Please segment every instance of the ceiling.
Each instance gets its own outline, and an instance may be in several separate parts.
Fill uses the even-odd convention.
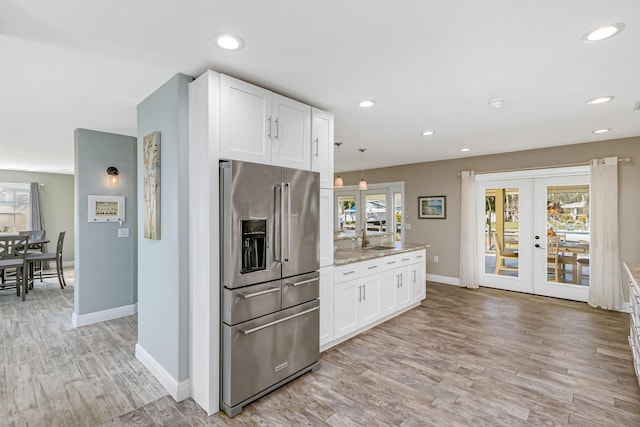
[[[336,140],[344,143],[336,155],[336,171],[344,171],[636,136],[640,135],[640,111],[633,111],[640,98],[640,2],[636,0],[540,0],[531,2],[459,0],[277,0],[132,0],[128,1],[66,0],[0,0],[0,169],[73,173],[73,129],[84,128],[136,136],[136,105],[177,72],[197,77],[206,69],[221,71],[334,113]],[[603,41],[585,44],[580,38],[591,29],[621,21],[627,26],[620,34]],[[243,37],[245,46],[239,51],[225,51],[214,45],[214,34],[230,32]],[[588,106],[586,100],[604,95],[616,96],[613,102]],[[494,109],[487,103],[494,98],[504,98],[504,108]],[[357,106],[362,99],[375,99],[376,106],[366,109]],[[611,127],[611,132],[598,135],[591,131]],[[436,132],[427,138],[420,133],[428,128]]]

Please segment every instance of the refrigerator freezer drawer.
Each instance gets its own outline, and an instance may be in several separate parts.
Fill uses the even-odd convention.
[[[223,407],[233,407],[251,399],[255,395],[318,361],[319,357],[319,301],[315,300],[280,312],[234,326],[223,325],[222,348],[222,399]]]
[[[305,302],[314,300],[319,297],[319,271],[307,274],[288,278],[282,280],[282,305],[283,309],[295,306]]]
[[[223,322],[229,325],[233,325],[276,312],[281,310],[281,281],[278,280],[265,283],[233,289],[224,289],[223,294],[223,309],[222,318]]]

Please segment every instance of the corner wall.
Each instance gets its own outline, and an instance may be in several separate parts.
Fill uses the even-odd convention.
[[[451,160],[420,163],[365,171],[368,183],[405,181],[405,208],[406,222],[411,224],[411,230],[406,230],[405,242],[429,243],[427,274],[449,278],[459,278],[460,231],[460,177],[456,175],[463,170],[487,171],[541,167],[572,163],[586,163],[592,159],[613,156],[632,158],[632,164],[619,164],[619,197],[620,251],[621,261],[640,261],[640,194],[637,189],[640,182],[640,137],[620,139],[572,145]],[[417,201],[419,196],[430,196],[446,195],[446,220],[417,219],[418,207]],[[355,184],[361,179],[359,172],[341,173],[346,185]],[[433,263],[433,256],[439,256],[439,263]]]
[[[75,286],[73,322],[76,327],[133,314],[136,309],[137,295],[136,282],[137,278],[136,266],[137,203],[135,182],[136,170],[136,137],[119,135],[77,128],[75,135]],[[88,222],[88,195],[116,195],[125,196],[125,220],[122,224],[116,223],[96,223]],[[106,170],[110,166],[116,166],[119,170],[119,183],[115,186],[109,186]],[[129,229],[129,237],[118,237],[118,229]]]
[[[161,167],[160,200],[161,240],[151,240],[143,238],[144,220],[142,213],[138,219],[138,343],[136,347],[136,356],[163,385],[175,400],[181,400],[189,396],[189,259],[188,136],[188,86],[193,78],[178,74],[138,104],[138,170],[137,183],[140,212],[144,211],[143,173],[144,174],[142,147],[144,136],[156,131],[160,132],[160,157]]]

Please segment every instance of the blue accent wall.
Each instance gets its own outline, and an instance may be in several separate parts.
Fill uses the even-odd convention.
[[[193,79],[189,76],[177,74],[138,105],[138,172],[137,183],[140,214],[138,220],[138,344],[150,355],[177,381],[189,380],[189,278],[188,263],[189,259],[188,166],[188,86]],[[144,136],[156,131],[160,132],[161,156],[160,210],[161,226],[161,240],[144,239],[143,161],[142,148]]]
[[[136,152],[136,137],[120,135],[77,128],[75,132],[75,234],[74,238],[75,272],[74,311],[77,316],[131,305],[137,302],[137,247],[136,243],[137,229]],[[122,224],[116,223],[100,223],[88,222],[88,195],[112,195],[125,196],[125,220]],[[110,186],[106,170],[110,165],[119,169],[119,184]],[[129,228],[129,237],[118,237],[119,228]]]

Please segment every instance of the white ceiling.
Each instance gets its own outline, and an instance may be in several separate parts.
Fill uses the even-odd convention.
[[[0,0],[0,168],[73,173],[73,129],[84,128],[131,135],[136,135],[136,105],[177,72],[197,76],[209,67],[335,113],[335,140],[344,142],[336,157],[336,170],[342,171],[603,140],[640,135],[640,111],[633,110],[640,97],[640,0],[539,0],[530,2],[507,0],[235,0],[57,0]],[[627,26],[618,36],[596,43],[583,43],[580,37],[594,28],[621,21]],[[214,33],[232,32],[243,37],[246,47],[234,53],[214,46]],[[613,94],[617,99],[604,105],[586,105],[589,98]],[[356,105],[362,99],[375,99],[377,106],[364,110]],[[487,103],[496,97],[506,100],[503,109],[492,109]],[[593,129],[612,128],[608,134],[594,135]],[[433,137],[420,136],[424,129],[436,130]],[[458,152],[464,146],[472,149],[467,153]],[[363,156],[357,148],[368,148]]]

